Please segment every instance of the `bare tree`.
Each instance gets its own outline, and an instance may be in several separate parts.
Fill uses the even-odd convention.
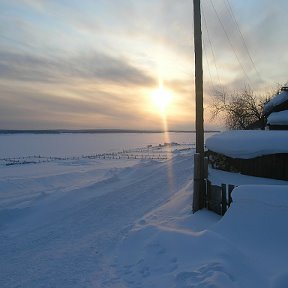
[[[226,92],[216,91],[213,103],[211,104],[212,119],[215,119],[216,117],[223,116],[225,121],[226,127],[230,129],[239,130],[247,129],[252,128],[264,128],[264,119],[262,116],[263,108],[264,104],[268,101],[268,97],[263,97],[255,96],[252,90],[248,88],[246,88],[241,91],[230,94]]]

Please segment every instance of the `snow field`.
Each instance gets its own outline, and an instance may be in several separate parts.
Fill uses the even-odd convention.
[[[188,180],[191,175],[192,166],[190,158],[179,156],[170,161],[180,174],[178,178],[173,181],[174,188],[169,186],[170,181],[167,175],[167,163],[150,160],[140,160],[124,161],[121,168],[117,168],[119,161],[111,162],[94,162],[86,166],[82,164],[78,172],[75,166],[68,166],[57,168],[59,164],[53,163],[45,164],[42,170],[26,172],[27,168],[38,166],[32,165],[24,165],[26,185],[21,185],[21,180],[12,184],[16,190],[10,195],[13,186],[2,192],[1,206],[0,239],[0,247],[1,287],[103,287],[103,276],[107,280],[105,275],[111,272],[110,263],[106,265],[110,251],[130,229],[136,219],[140,218],[163,203]],[[15,175],[11,168],[15,168],[20,173],[19,166],[10,168],[2,182],[4,188],[11,180],[8,175]],[[37,190],[41,192],[42,197],[33,197]],[[39,183],[38,187],[31,191],[33,184]],[[62,177],[66,178],[66,186],[63,187]],[[52,167],[56,165],[56,172]],[[16,177],[21,179],[21,174]],[[49,176],[47,180],[46,171]],[[66,173],[62,172],[67,169]]]
[[[229,173],[210,171],[210,176],[215,182],[219,181],[239,185],[246,183],[253,184],[236,188],[232,193],[233,203],[223,218],[204,209],[193,215],[191,211],[193,188],[193,158],[190,153],[181,153],[177,150],[172,159],[166,161],[155,159],[95,159],[83,158],[24,165],[0,166],[0,288],[28,288],[64,287],[151,288],[173,287],[178,288],[254,287],[284,288],[288,287],[288,257],[286,224],[288,215],[287,182],[252,177]]]

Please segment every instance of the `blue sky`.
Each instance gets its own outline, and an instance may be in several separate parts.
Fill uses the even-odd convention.
[[[194,129],[194,89],[193,0],[174,1],[170,0],[93,0],[72,1],[64,0],[0,0],[0,129],[115,128],[148,129],[162,129],[163,117],[151,99],[160,82],[173,94],[172,101],[165,111],[169,128],[174,129]],[[209,105],[212,95],[212,88],[222,85],[231,90],[237,90],[249,85],[256,91],[262,92],[287,81],[286,69],[288,60],[288,41],[286,34],[288,23],[287,10],[288,4],[285,0],[267,1],[253,0],[249,1],[231,0],[202,0],[203,31],[203,39],[206,51],[204,60],[205,107],[206,127],[213,128],[216,124],[209,121]],[[245,44],[230,13],[229,3],[245,39]],[[212,5],[218,13],[225,30],[224,32]],[[247,52],[245,45],[248,46],[250,57]]]

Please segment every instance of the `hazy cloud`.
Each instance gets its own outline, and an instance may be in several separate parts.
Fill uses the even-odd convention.
[[[124,126],[134,121],[139,125],[155,126],[159,121],[155,114],[147,113],[149,104],[145,99],[144,90],[146,94],[157,85],[157,77],[163,78],[164,82],[175,94],[173,108],[169,118],[173,125],[184,127],[186,121],[191,128],[190,119],[194,118],[194,93],[193,14],[193,1],[187,0],[176,1],[172,0],[147,1],[117,0],[96,1],[92,0],[75,1],[63,0],[3,0],[0,4],[0,95],[1,99],[0,116],[2,128],[9,128],[8,123],[31,123],[41,119],[42,126],[45,122],[51,125],[84,125],[87,118],[99,121],[105,121],[113,126]],[[227,0],[202,1],[203,38],[206,49],[204,61],[205,104],[209,104],[209,95],[212,81],[216,86],[221,84],[233,90],[241,89],[249,81],[257,89],[287,80],[286,71],[288,60],[287,40],[286,33],[288,22],[287,12],[288,4],[287,0],[253,0],[249,1],[229,0],[246,43],[244,43],[227,5]],[[209,38],[204,22],[206,22],[209,33]],[[218,15],[216,15],[212,3]]]
[[[111,57],[104,54],[95,52],[88,55],[80,56],[75,58],[61,59],[54,59],[21,54],[16,54],[8,52],[0,52],[0,75],[2,78],[27,81],[58,82],[68,78],[79,78],[111,82],[126,85],[151,85],[155,82],[149,75],[137,68],[122,60]]]
[[[0,122],[3,129],[5,123],[11,122],[11,126],[17,118],[19,127],[24,128],[23,125],[30,122],[30,128],[38,129],[37,128],[41,122],[46,128],[53,128],[50,123],[58,123],[57,127],[64,127],[69,121],[69,128],[77,127],[82,128],[108,127],[112,128],[114,122],[118,122],[120,127],[127,128],[134,123],[136,128],[138,123],[143,119],[143,113],[135,103],[138,100],[131,101],[133,95],[128,95],[123,101],[112,93],[105,93],[96,90],[94,91],[95,97],[89,97],[84,90],[78,97],[73,97],[73,90],[77,96],[78,91],[71,88],[70,92],[72,96],[65,96],[66,90],[52,90],[40,89],[37,87],[31,88],[22,86],[11,88],[0,85],[1,89],[0,102],[1,100],[0,113]],[[17,126],[9,127],[16,130]],[[138,110],[138,114],[134,112]]]

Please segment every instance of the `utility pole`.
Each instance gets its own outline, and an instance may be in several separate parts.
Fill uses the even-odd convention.
[[[196,153],[194,157],[194,186],[193,203],[192,207],[193,213],[205,207],[205,192],[204,169],[204,130],[203,107],[203,72],[202,49],[202,41],[201,18],[201,13],[200,0],[193,0],[194,10],[194,38],[195,60],[195,90],[196,112]]]

